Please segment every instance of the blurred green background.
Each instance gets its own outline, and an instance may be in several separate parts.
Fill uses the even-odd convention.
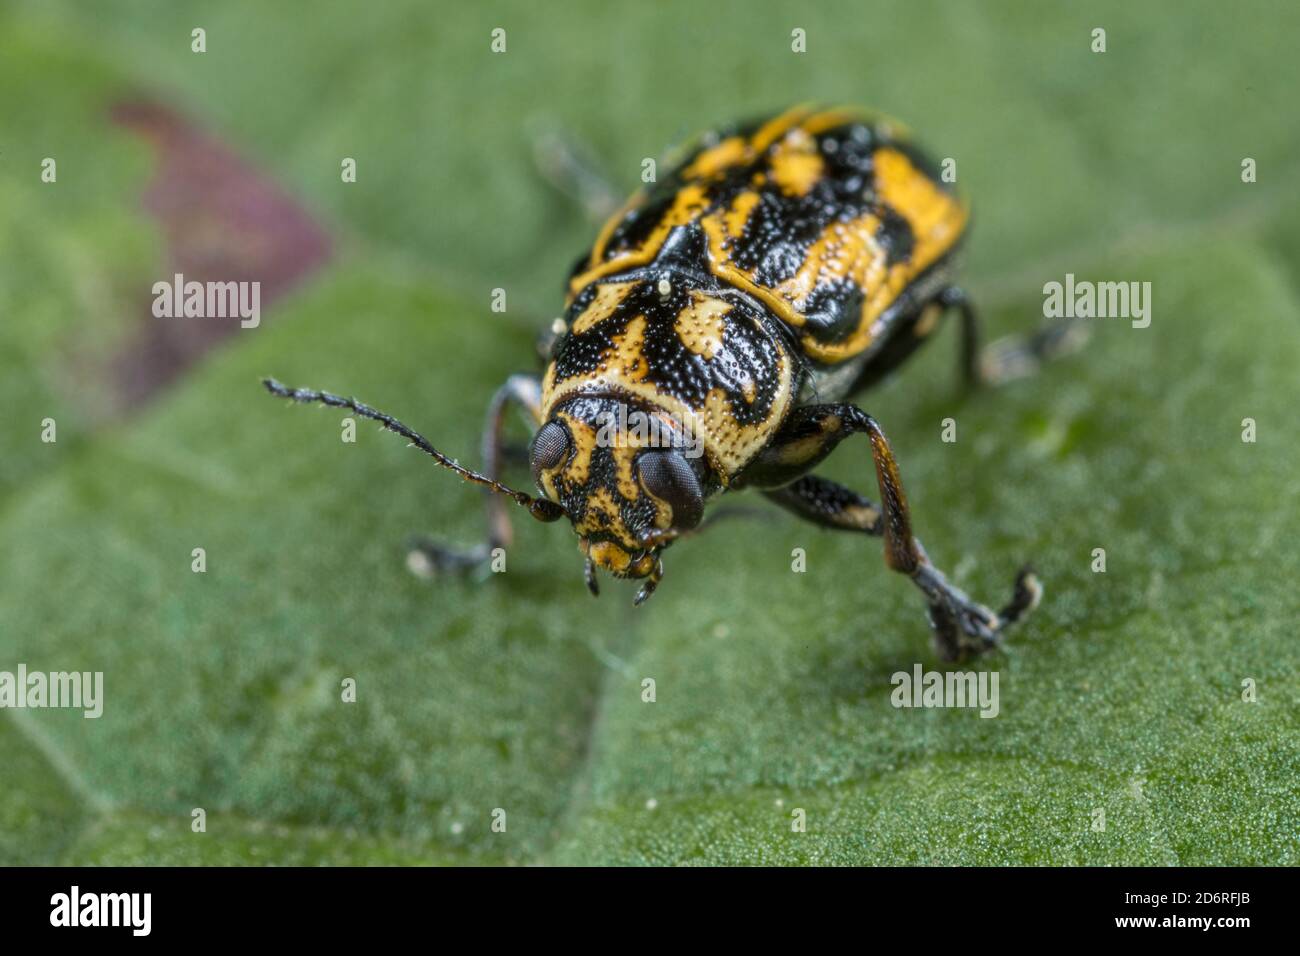
[[[0,669],[103,670],[105,716],[35,709],[0,713],[0,863],[1297,863],[1300,825],[1297,370],[1300,365],[1300,146],[1296,4],[756,3],[85,3],[9,0],[0,15]],[[664,587],[643,610],[610,581],[598,602],[583,590],[576,541],[564,526],[522,526],[506,573],[485,582],[419,582],[403,569],[402,538],[418,529],[469,542],[481,531],[478,495],[368,425],[344,445],[336,413],[284,407],[259,391],[260,375],[351,393],[401,416],[450,452],[474,461],[483,405],[508,372],[532,368],[534,331],[558,311],[564,273],[594,228],[534,171],[530,137],[554,126],[585,142],[629,192],[647,158],[700,128],[806,99],[866,104],[904,119],[936,156],[953,156],[977,217],[964,275],[996,334],[1040,322],[1043,283],[1065,276],[1153,282],[1152,327],[1101,321],[1087,350],[1000,392],[966,396],[956,385],[953,329],[864,404],[891,434],[930,555],[978,598],[1001,601],[1017,565],[1032,558],[1048,589],[1044,605],[985,666],[1001,671],[1001,715],[892,709],[890,674],[934,661],[917,595],[883,567],[877,542],[820,533],[783,516],[723,526],[669,553]],[[149,315],[150,286],[184,262],[260,262],[288,291],[264,309],[263,325],[209,343]],[[874,492],[865,445],[846,444],[829,473]],[[156,120],[124,125],[121,110],[146,101]],[[250,226],[261,210],[283,226],[278,240]],[[807,549],[809,574],[790,573],[793,547]],[[941,418],[957,418],[958,442],[939,441]],[[40,182],[42,158],[57,158],[58,183]],[[489,311],[492,288],[508,289],[508,312]],[[58,420],[58,443],[39,441],[43,418]],[[357,182],[340,182],[341,158],[357,159]],[[1241,182],[1242,158],[1258,161],[1258,183]],[[206,548],[208,572],[191,573],[192,548]],[[357,703],[340,702],[342,678],[357,680]],[[507,53],[489,52],[494,27],[507,30]],[[207,53],[191,53],[192,28],[206,29]],[[1095,547],[1107,549],[1107,573],[1089,571]],[[207,810],[207,833],[190,832],[194,807]],[[793,28],[807,31],[807,53],[790,52]],[[1257,420],[1258,442],[1240,441],[1244,417]],[[1107,52],[1090,52],[1094,27],[1107,30]],[[791,832],[792,809],[807,811],[807,833]],[[507,832],[491,832],[493,808],[507,810]],[[644,677],[657,681],[657,702],[641,703]],[[1241,701],[1243,679],[1257,681],[1258,703]]]

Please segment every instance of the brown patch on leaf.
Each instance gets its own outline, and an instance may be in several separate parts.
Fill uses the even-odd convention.
[[[156,220],[165,239],[166,272],[156,280],[172,282],[177,272],[188,282],[259,281],[263,322],[266,307],[319,269],[331,256],[331,244],[325,230],[274,182],[217,139],[205,133],[170,108],[143,100],[115,105],[111,119],[148,142],[156,151],[157,169],[143,196],[144,209]],[[239,318],[157,318],[152,314],[153,292],[144,301],[145,325],[132,343],[110,362],[114,389],[125,407],[141,405],[162,387],[176,379],[210,349],[236,331],[255,335],[255,329],[242,330]]]

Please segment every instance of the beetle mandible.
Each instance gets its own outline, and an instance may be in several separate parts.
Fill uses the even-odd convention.
[[[1069,336],[1054,327],[981,354],[976,311],[954,279],[956,254],[967,232],[969,209],[897,123],[870,113],[805,106],[700,136],[662,180],[635,195],[610,217],[568,278],[565,312],[544,343],[545,374],[511,376],[488,405],[481,474],[458,464],[400,421],[350,398],[265,380],[266,389],[285,398],[346,408],[401,435],[442,465],[488,490],[488,540],[468,553],[423,540],[413,553],[431,569],[472,568],[512,541],[507,502],[512,500],[541,522],[569,518],[580,541],[588,588],[597,593],[596,570],[644,581],[634,601],[640,605],[661,582],[665,549],[706,526],[706,502],[748,487],[815,525],[883,538],[885,565],[909,578],[923,594],[937,653],[950,661],[997,647],[1005,630],[1038,604],[1042,588],[1028,567],[1018,572],[1009,601],[996,612],[955,588],[931,562],[913,532],[911,514],[891,444],[874,418],[848,400],[899,367],[953,311],[960,317],[962,375],[971,385],[1022,374],[1059,349]],[[852,434],[868,439],[881,503],[815,473],[816,466]],[[521,405],[537,425],[528,453],[536,495],[502,483],[504,413]]]

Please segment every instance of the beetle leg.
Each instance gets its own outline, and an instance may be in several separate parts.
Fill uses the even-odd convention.
[[[1088,329],[1081,321],[1056,318],[1031,334],[1003,337],[981,350],[978,314],[966,291],[954,285],[941,290],[935,300],[944,307],[957,309],[961,319],[961,363],[963,377],[968,385],[996,385],[1035,374],[1044,363],[1075,351],[1087,341]]]
[[[489,559],[496,548],[508,548],[514,540],[505,500],[497,495],[488,494],[486,500],[488,531],[486,541],[468,549],[452,548],[424,535],[413,537],[409,544],[408,567],[419,576],[429,577],[441,571],[463,571],[473,569]],[[508,409],[516,405],[522,407],[534,422],[541,423],[541,382],[535,376],[517,374],[511,376],[496,392],[488,406],[481,448],[485,474],[495,480],[499,479],[510,448],[504,441],[504,427]]]
[[[886,566],[909,577],[924,594],[937,653],[945,660],[959,659],[997,647],[1004,629],[1025,615],[1040,600],[1041,587],[1028,567],[1017,575],[1012,600],[996,613],[953,586],[929,560],[921,544],[912,533],[910,512],[891,445],[875,420],[854,405],[842,404],[799,408],[756,462],[763,466],[756,476],[770,480],[784,473],[787,477],[802,461],[806,470],[822,460],[843,438],[860,432],[870,440],[882,505],[878,508],[861,495],[818,476],[802,475],[767,493],[768,497],[794,513],[823,527],[860,532],[884,538]]]
[[[540,175],[555,189],[580,206],[591,221],[598,225],[612,215],[619,206],[622,195],[600,171],[589,150],[573,137],[554,127],[538,129],[533,135],[533,161]]]
[[[764,495],[795,515],[819,526],[835,530],[855,531],[874,536],[883,535],[883,515],[877,506],[856,492],[834,482],[816,475],[805,475],[784,488],[765,491]]]
[[[846,403],[806,405],[793,409],[778,431],[747,467],[730,482],[731,489],[754,487],[766,489],[783,488],[808,472],[827,457],[843,439],[861,430],[854,427],[850,420],[864,414],[854,406]]]

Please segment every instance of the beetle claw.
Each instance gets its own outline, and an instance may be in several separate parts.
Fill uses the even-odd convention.
[[[1017,621],[1023,616],[1038,606],[1043,593],[1043,588],[1032,566],[1026,565],[1018,572],[1015,582],[1012,600],[1002,608],[998,615],[1000,626],[1007,626]]]
[[[1011,601],[998,613],[976,601],[948,582],[940,572],[927,563],[919,568],[914,579],[925,594],[928,602],[928,616],[937,653],[944,661],[959,661],[1000,647],[1005,630],[1037,606],[1042,594],[1042,587],[1032,569],[1026,565],[1017,575]]]
[[[482,566],[491,556],[490,551],[484,547],[457,549],[442,544],[434,539],[421,535],[415,535],[408,539],[406,565],[415,576],[428,579],[448,574],[465,574]]]

